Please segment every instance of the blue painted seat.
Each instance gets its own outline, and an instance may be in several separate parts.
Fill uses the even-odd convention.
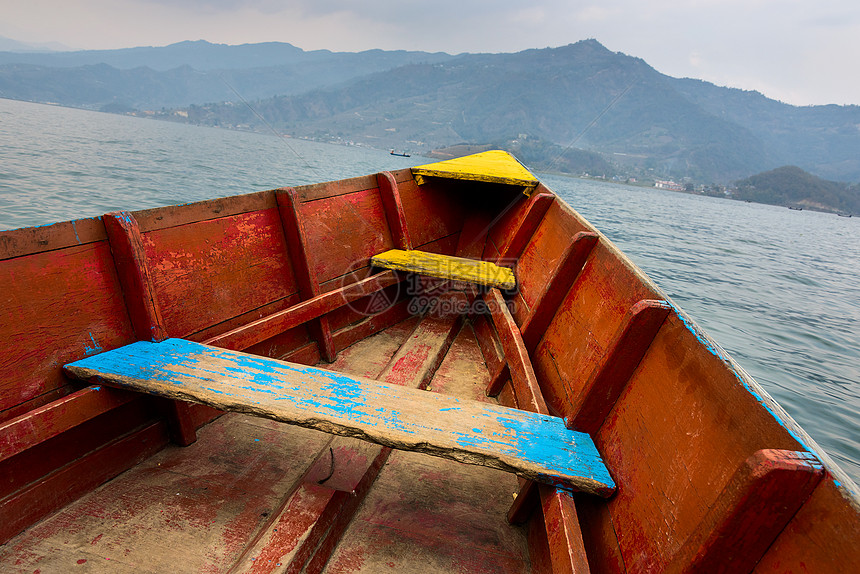
[[[388,384],[321,369],[213,347],[178,339],[169,339],[159,343],[139,342],[65,365],[65,373],[80,379],[98,381],[150,394],[211,405],[221,409],[242,412],[345,436],[350,436],[402,450],[410,450],[516,473],[524,478],[608,497],[616,488],[589,435],[567,429],[560,418]]]

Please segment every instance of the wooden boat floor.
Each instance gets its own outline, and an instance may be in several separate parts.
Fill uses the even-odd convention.
[[[0,546],[0,572],[39,572],[98,571],[147,573],[224,572],[238,565],[235,571],[248,571],[255,560],[253,545],[302,482],[309,467],[329,449],[332,438],[329,434],[230,412],[198,431],[198,441],[189,447],[170,446]],[[525,530],[507,524],[505,516],[518,485],[516,477],[493,469],[463,464],[419,454],[393,451],[322,571],[330,573],[396,571],[423,572],[524,572],[530,570]],[[489,376],[470,324],[461,329],[429,384],[430,391],[483,400]],[[343,350],[333,364],[320,366],[359,376],[377,377],[415,328],[418,318],[412,318]]]

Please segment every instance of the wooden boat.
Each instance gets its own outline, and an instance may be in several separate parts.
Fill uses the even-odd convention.
[[[381,572],[860,572],[860,506],[855,485],[741,368],[608,240],[503,151],[341,181],[0,232],[0,275],[2,283],[0,430],[0,569],[4,572]]]

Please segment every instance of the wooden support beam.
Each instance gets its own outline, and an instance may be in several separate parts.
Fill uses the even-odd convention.
[[[527,478],[607,497],[616,488],[589,435],[565,429],[562,420],[555,417],[391,385],[314,368],[202,345],[181,339],[169,339],[161,343],[139,342],[65,365],[64,372],[83,380],[97,378],[115,385],[166,397],[195,401],[218,408],[242,412],[344,436],[352,436],[393,448],[421,452],[462,462],[498,468]]]
[[[129,212],[122,211],[106,214],[103,219],[114,261],[123,290],[124,300],[138,340],[159,342],[167,338],[167,333],[148,266],[138,223]],[[188,404],[180,402],[175,402],[167,406],[166,413],[171,433],[172,441],[182,446],[188,446],[196,441],[196,426]]]
[[[671,308],[667,302],[658,300],[643,300],[635,304],[628,312],[608,348],[597,364],[571,407],[571,413],[565,416],[567,427],[591,434],[596,434],[614,405],[660,329]]]
[[[553,572],[588,573],[589,569],[580,527],[573,499],[570,493],[547,485],[539,485],[533,481],[527,481],[522,485],[519,493],[508,513],[508,521],[514,524],[524,523],[538,503],[541,507],[550,549],[550,560]],[[510,313],[501,294],[496,288],[488,294],[487,299],[511,375],[514,392],[519,408],[542,414],[549,413],[519,329]]]
[[[531,196],[520,218],[514,225],[515,231],[509,236],[507,241],[499,246],[499,261],[515,260],[520,257],[555,198],[552,193],[541,192]]]
[[[0,461],[5,460],[54,437],[97,416],[122,405],[133,399],[137,395],[122,390],[101,386],[90,386],[65,396],[0,424]]]
[[[580,524],[577,514],[572,493],[544,485],[540,485],[539,490],[542,513],[547,535],[553,574],[586,574],[590,572]]]
[[[396,180],[390,172],[385,171],[377,174],[377,181],[383,206],[388,224],[395,247],[404,250],[411,250],[413,246]]]
[[[558,263],[552,271],[546,284],[531,312],[523,324],[521,330],[526,349],[530,352],[534,351],[557,311],[572,286],[599,238],[597,234],[592,232],[578,232],[566,249]]]
[[[137,339],[159,342],[167,338],[150,273],[149,272],[138,223],[129,212],[122,211],[105,214],[103,219],[114,261],[123,291],[126,305]]]
[[[491,262],[437,254],[414,250],[410,251],[396,250],[390,250],[371,257],[371,264],[376,267],[405,271],[448,280],[469,282],[504,289],[512,289],[517,285],[513,272],[508,268],[498,266]]]
[[[760,450],[746,460],[728,483],[697,528],[684,544],[664,571],[668,573],[692,573],[697,572],[746,574],[752,571],[771,545],[809,497],[824,475],[823,465],[811,453],[780,450]]]
[[[296,191],[292,188],[277,190],[276,196],[286,239],[294,272],[299,286],[302,299],[311,299],[321,294],[319,283],[310,264],[310,249],[299,209],[299,199]],[[308,327],[319,348],[320,355],[326,362],[333,362],[336,356],[332,333],[328,318],[323,315],[308,323]]]
[[[532,412],[548,414],[548,409],[543,397],[529,356],[518,327],[515,322],[499,289],[492,289],[485,297],[486,302],[489,309],[504,352],[518,407]],[[494,391],[496,395],[502,389],[500,384],[498,390],[487,388],[487,395]]]
[[[302,324],[320,317],[350,303],[401,282],[404,278],[395,271],[385,271],[332,291],[324,293],[280,311],[259,319],[203,341],[203,344],[235,350],[243,350],[276,335]]]

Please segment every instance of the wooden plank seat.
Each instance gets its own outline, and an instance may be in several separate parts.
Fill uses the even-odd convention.
[[[382,268],[410,272],[443,279],[473,283],[506,290],[516,288],[516,280],[512,270],[487,261],[430,253],[417,250],[407,250],[393,249],[371,257],[371,265]]]
[[[561,418],[387,384],[320,369],[203,345],[180,339],[168,339],[159,343],[141,341],[65,365],[65,372],[79,379],[96,381],[170,398],[203,403],[220,409],[237,411],[344,436],[350,436],[398,449],[415,451],[468,463],[503,469],[528,479],[608,497],[616,488],[589,435],[568,429]]]

